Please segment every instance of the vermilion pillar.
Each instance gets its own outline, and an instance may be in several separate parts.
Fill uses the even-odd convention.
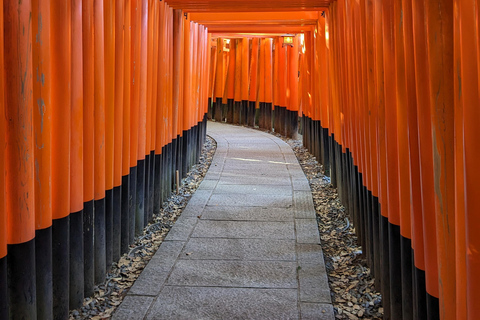
[[[83,0],[72,0],[72,56],[71,61],[72,65],[71,94],[71,153],[70,162],[71,168],[70,173],[71,177],[70,198],[70,282],[69,309],[79,308],[82,305],[84,296],[84,249],[83,226],[84,191],[83,176],[83,146],[83,93],[83,59],[82,18],[82,4]]]
[[[83,179],[84,217],[83,226],[84,248],[84,290],[85,296],[89,296],[93,294],[94,286],[94,231],[93,227],[94,211],[94,126],[94,56],[93,17],[93,1],[83,1],[82,3],[83,65],[83,169]]]
[[[51,29],[52,45],[51,49],[52,69],[52,209],[53,213],[52,246],[53,257],[57,261],[68,261],[70,252],[69,234],[70,192],[70,157],[71,135],[71,104],[72,83],[71,70],[72,66],[71,35],[71,27],[72,7],[70,1],[57,1],[52,3],[51,18]],[[69,305],[69,263],[53,263],[53,307],[54,317],[68,317]]]
[[[52,199],[51,176],[51,142],[52,136],[51,131],[52,119],[51,80],[52,82],[50,51],[51,40],[50,35],[50,1],[32,1],[32,22],[33,32],[36,36],[36,41],[33,41],[33,67],[37,74],[33,82],[34,107],[33,112],[35,144],[35,151],[34,149],[36,167],[35,174],[35,244],[36,260],[35,258],[37,297],[37,318],[53,318],[52,272]]]
[[[31,1],[4,1],[3,5],[4,13],[4,68],[5,81],[4,94],[6,127],[5,128],[5,180],[7,223],[8,261],[8,287],[10,302],[9,307],[10,317],[31,318],[36,318],[35,269],[35,216],[34,191],[34,147],[33,124],[33,107],[32,41],[32,28],[30,20],[31,10]]]

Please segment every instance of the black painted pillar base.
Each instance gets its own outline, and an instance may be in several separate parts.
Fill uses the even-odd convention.
[[[129,199],[130,195],[129,193],[130,185],[129,187],[130,179],[130,175],[122,175],[121,198],[121,233],[120,254],[127,253],[129,245],[134,240],[130,241],[129,228]]]
[[[8,319],[8,301],[8,295],[7,274],[7,256],[0,258],[0,319]],[[51,301],[52,298],[50,293],[50,301]],[[51,303],[50,303],[50,307],[51,307]]]
[[[377,291],[381,290],[381,266],[380,252],[381,254],[380,247],[380,241],[381,241],[379,232],[380,224],[379,226],[380,221],[380,217],[378,197],[372,196],[372,216],[373,246],[373,251],[375,252],[374,257],[374,267],[373,269],[375,281],[375,287]]]
[[[298,131],[298,111],[291,111],[290,114],[290,118],[291,134],[291,138],[294,138],[296,135]]]
[[[148,222],[152,221],[153,217],[154,194],[154,189],[155,169],[156,171],[155,162],[155,151],[151,149],[150,154],[150,164],[149,185],[149,190],[148,197],[149,205],[148,218],[147,222]]]
[[[323,139],[324,151],[324,160],[323,158],[324,164],[324,171],[325,175],[329,176],[330,174],[330,147],[329,142],[330,142],[328,130],[329,129],[323,128]]]
[[[265,129],[271,131],[272,131],[272,103],[265,103]]]
[[[390,262],[389,266],[390,270],[390,295],[391,315],[391,319],[403,319],[402,312],[402,276],[401,278],[402,271],[400,231],[400,227],[389,222],[389,254]]]
[[[145,227],[148,223],[149,219],[149,212],[150,208],[149,207],[150,179],[151,170],[150,163],[150,154],[146,154],[148,155],[145,155],[144,163],[145,167],[144,176],[144,225]]]
[[[248,109],[247,114],[247,125],[251,127],[254,127],[255,125],[255,106],[256,102],[254,101],[249,101]]]
[[[336,153],[336,149],[335,145],[336,143],[335,138],[333,133],[332,132],[331,139],[330,148],[331,160],[331,164],[330,173],[331,183],[334,187],[337,185],[336,168],[337,159],[335,158],[337,157]]]
[[[413,266],[411,240],[402,236],[400,239],[401,243],[401,278],[402,284],[401,288],[402,294],[402,314],[404,319],[413,319],[413,281],[412,264]]]
[[[273,129],[275,133],[279,133],[279,129],[280,125],[279,123],[280,117],[279,112],[280,114],[280,107],[277,105],[274,106],[273,115]]]
[[[29,241],[19,244],[8,245],[7,264],[8,292],[8,297],[9,319],[37,319],[36,307],[35,252],[35,238]],[[67,302],[67,310],[68,308],[68,290],[66,296]]]
[[[52,226],[41,230],[36,230],[35,235],[35,251],[36,287],[37,319],[53,319],[53,298],[52,275]],[[0,279],[0,319],[5,319],[8,317],[2,317],[2,302],[7,301],[2,299],[2,279]],[[0,264],[0,277],[5,274],[5,282],[6,280],[6,268],[2,274],[2,268]],[[83,279],[83,266],[82,268],[82,281]],[[81,238],[83,241],[83,234]]]
[[[240,124],[241,116],[241,101],[234,101],[233,112],[233,124]]]
[[[68,216],[63,218],[53,220],[52,227],[52,255],[53,259],[52,270],[53,300],[53,313],[54,319],[67,319],[69,314],[69,292],[70,266],[68,262],[70,257],[70,234],[70,217]]]
[[[264,129],[265,129],[266,125],[265,118],[265,104],[264,102],[260,102],[259,105],[259,111],[258,124],[259,128]]]
[[[427,319],[430,320],[436,320],[440,319],[439,310],[439,299],[427,293],[426,303],[427,307]]]
[[[84,255],[83,222],[83,210],[70,214],[70,261],[69,259],[70,267],[70,286],[69,309],[76,309],[82,306],[84,297]],[[37,303],[39,303],[39,298],[37,294]]]
[[[223,120],[222,102],[222,98],[217,97],[215,102],[214,117],[215,121],[220,122],[224,121]]]
[[[213,119],[213,108],[212,99],[210,96],[208,99],[208,106],[207,117],[209,120]]]
[[[113,262],[113,249],[112,251],[113,245],[113,189],[105,190],[105,235],[106,257],[106,269],[109,269]]]
[[[229,123],[233,123],[234,121],[234,103],[233,99],[229,99],[227,100],[226,115],[226,122]]]
[[[185,130],[184,129],[183,134],[182,159],[183,159],[182,164],[182,173],[180,177],[181,178],[185,178],[189,168],[189,155],[191,154],[190,143],[189,138],[190,134],[189,130]]]
[[[426,290],[425,271],[419,269],[415,267],[413,260],[412,262],[413,272],[414,276],[413,297],[413,319],[427,319],[427,295]],[[414,256],[414,252],[412,248],[412,256]]]
[[[142,235],[144,227],[145,221],[144,207],[145,193],[145,159],[137,160],[137,168],[136,191],[135,214],[135,235],[138,236]]]
[[[242,100],[240,115],[240,122],[241,124],[246,126],[248,121],[247,119],[248,115],[248,101],[246,100]]]
[[[106,240],[105,205],[105,198],[94,200],[94,266],[95,274],[94,283],[97,284],[103,283],[105,281],[106,273]]]
[[[120,258],[122,253],[121,248],[122,219],[122,185],[120,185],[113,188],[113,228],[112,251],[112,255],[113,261],[118,261]]]
[[[94,200],[84,202],[83,227],[84,253],[84,296],[87,297],[94,295],[94,286],[95,280],[94,273],[95,275],[94,262]]]
[[[129,230],[129,242],[132,243],[134,242],[136,225],[135,227],[136,215],[136,209],[137,187],[137,167],[131,167],[130,170],[129,193]]]
[[[162,179],[162,172],[164,168],[163,166],[163,152],[162,153],[162,154],[155,154],[155,159],[154,157],[155,165],[154,190],[153,213],[157,214],[160,212],[162,203],[162,186],[163,188]]]
[[[388,218],[382,215],[380,218],[380,233],[381,267],[381,284],[382,302],[384,309],[384,319],[390,319],[391,314],[390,297],[390,273],[389,246],[389,225]],[[380,208],[381,211],[381,205]]]

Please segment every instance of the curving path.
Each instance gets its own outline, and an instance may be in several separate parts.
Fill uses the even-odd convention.
[[[307,180],[291,148],[280,139],[266,133],[242,127],[208,122],[208,134],[217,141],[217,150],[207,175],[153,258],[142,273],[114,315],[113,319],[334,319],[310,188]]]

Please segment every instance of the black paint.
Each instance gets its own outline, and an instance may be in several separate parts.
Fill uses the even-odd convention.
[[[94,200],[90,200],[92,201],[84,202],[83,225],[84,256],[84,296],[87,297],[92,296],[94,292],[94,276],[95,272],[94,265]]]
[[[7,257],[5,256],[1,258],[0,259],[0,319],[8,319],[8,307],[9,303],[8,298],[7,272]]]
[[[118,261],[122,254],[121,247],[122,223],[122,184],[113,188],[113,225],[112,248],[112,257],[113,261]]]
[[[142,159],[137,161],[136,193],[135,212],[135,236],[139,236],[143,234],[143,231],[145,223],[145,212],[144,214],[145,209],[144,205],[145,195],[145,161],[146,160]]]
[[[67,319],[69,312],[69,292],[70,266],[69,262],[70,254],[70,217],[69,216],[59,219],[54,219],[52,223],[52,255],[53,259],[52,270],[53,298],[53,319]]]
[[[106,261],[106,269],[109,269],[113,262],[113,205],[114,201],[113,196],[113,189],[105,190],[105,245],[106,255],[105,253]]]
[[[105,198],[101,198],[103,199],[94,200],[94,267],[95,273],[94,280],[95,284],[99,284],[105,282],[106,272],[106,243],[105,206]]]
[[[83,227],[83,210],[70,214],[70,286],[69,309],[76,309],[82,306],[84,297],[84,250]],[[37,295],[37,303],[39,303],[39,298]]]
[[[32,240],[18,244],[12,244],[8,245],[7,263],[8,305],[10,319],[37,319],[36,306],[35,253],[35,239]]]
[[[38,230],[35,231],[35,259],[36,281],[36,287],[37,319],[53,319],[53,298],[52,275],[52,228],[51,226],[47,228]],[[7,319],[2,317],[1,307],[3,298],[0,296],[0,319]],[[0,270],[0,275],[4,274],[6,276],[6,272],[4,273]]]
[[[129,187],[130,181],[130,175],[122,175],[121,198],[121,237],[120,250],[121,254],[128,252],[128,247],[130,243],[129,224],[129,214],[130,210],[129,205],[129,200],[130,196],[129,192],[130,186]],[[132,241],[133,243],[133,238]]]

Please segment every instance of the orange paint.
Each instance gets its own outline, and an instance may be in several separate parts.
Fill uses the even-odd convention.
[[[52,200],[51,177],[51,124],[52,118],[51,83],[52,79],[51,70],[50,47],[50,36],[49,29],[42,27],[50,25],[50,1],[38,1],[36,0],[32,2],[32,19],[33,33],[38,40],[33,42],[33,68],[35,71],[33,83],[33,99],[34,103],[33,114],[34,123],[35,185],[35,228],[38,230],[50,227],[52,224]],[[3,83],[0,83],[0,90],[3,90]],[[0,136],[5,137],[5,132]],[[0,97],[0,101],[3,101],[3,97]],[[80,195],[84,194],[82,189]]]
[[[4,16],[4,65],[5,69],[1,69],[5,76],[4,90],[5,118],[6,123],[5,132],[6,144],[5,149],[5,198],[7,218],[7,244],[18,244],[32,240],[35,235],[34,173],[34,157],[33,112],[33,81],[31,48],[32,44],[32,27],[30,19],[31,7],[31,1],[24,1],[20,3],[12,0],[3,2]],[[2,242],[2,253],[6,246]]]
[[[478,215],[480,204],[479,191],[474,182],[480,175],[478,164],[478,153],[479,149],[478,136],[478,126],[480,115],[478,108],[478,103],[480,96],[480,81],[479,77],[480,59],[480,42],[478,38],[479,22],[479,4],[473,5],[472,1],[459,0],[460,25],[461,83],[461,102],[463,106],[463,115],[464,141],[458,136],[456,152],[463,151],[464,161],[463,171],[460,163],[456,168],[464,172],[458,172],[457,182],[464,180],[464,206],[465,213],[463,225],[456,227],[456,231],[461,231],[457,235],[460,252],[457,252],[459,264],[461,268],[456,270],[458,275],[462,275],[465,271],[465,281],[456,284],[458,288],[463,289],[462,285],[466,285],[466,292],[460,291],[461,296],[466,296],[466,311],[467,319],[475,319],[480,312],[478,301],[480,294],[480,278],[478,272],[480,265],[480,257],[479,253],[480,239],[478,233],[480,222]],[[459,219],[455,222],[462,223],[462,205],[458,204],[456,215]],[[455,79],[458,79],[458,65],[454,65]],[[463,267],[463,254],[466,254],[466,268]],[[457,199],[462,195],[461,185],[458,190]],[[460,110],[455,109],[456,118]],[[458,154],[457,159],[462,157],[462,154]],[[464,231],[466,238],[461,238]],[[455,94],[455,100],[457,105],[457,98]],[[460,300],[457,304],[464,302]],[[462,243],[464,239],[467,243]]]
[[[266,45],[266,39],[261,39],[260,45],[260,49],[258,71],[257,92],[257,102],[261,102],[261,103],[265,102],[265,67],[266,61],[265,63],[266,51],[265,49]],[[258,108],[258,103],[257,106]]]
[[[104,0],[103,4],[104,8],[104,60],[105,102],[105,157],[106,162],[105,165],[105,186],[106,190],[112,190],[114,185],[114,138],[115,116],[115,9],[114,0]]]
[[[241,39],[232,39],[230,43],[235,42],[235,57],[234,80],[234,92],[233,96],[235,102],[240,102],[242,99],[242,91],[241,93],[242,85],[242,62],[243,64],[242,57],[243,45]]]
[[[173,132],[174,138],[181,135],[182,131],[182,126],[183,98],[183,61],[182,50],[184,39],[183,40],[184,24],[184,17],[181,10],[174,10],[173,41],[173,73],[172,77],[173,83],[173,94],[172,98],[173,106],[173,112],[171,121],[173,121]]]
[[[183,85],[184,89],[182,98],[183,100],[184,116],[181,125],[181,130],[188,130],[190,125],[190,121],[192,106],[192,76],[193,78],[192,69],[193,48],[192,35],[193,32],[191,22],[186,19],[184,26],[184,38],[183,36],[185,52],[184,57],[184,70]]]
[[[157,126],[156,131],[155,154],[159,156],[162,152],[162,148],[166,143],[166,125],[164,120],[166,115],[166,100],[167,96],[166,89],[166,74],[165,70],[167,69],[166,56],[166,43],[167,39],[166,34],[167,28],[165,12],[165,5],[160,3],[159,7],[158,18],[159,22],[158,47],[158,73],[157,86],[156,125]]]
[[[434,183],[436,222],[437,239],[442,241],[437,241],[439,281],[441,285],[439,287],[440,319],[454,319],[456,314],[455,305],[456,298],[455,281],[455,194],[454,185],[455,181],[454,170],[454,112],[453,89],[453,8],[452,1],[443,0],[439,1],[426,0],[427,32],[427,47],[430,76],[430,107],[432,120]]]
[[[422,199],[423,227],[423,236],[425,248],[425,257],[426,289],[429,294],[438,298],[438,277],[437,250],[436,246],[437,238],[435,228],[435,216],[433,208],[435,207],[433,188],[433,161],[431,119],[430,109],[425,107],[418,107],[417,111],[419,142],[421,183]],[[415,65],[415,72],[417,77],[416,86],[417,106],[426,106],[430,105],[430,89],[428,84],[430,76],[427,57],[425,15],[425,9],[423,1],[416,1],[412,3],[414,39]]]
[[[421,270],[425,271],[425,265],[423,232],[421,183],[418,124],[417,111],[416,83],[417,79],[415,72],[414,40],[413,29],[412,3],[407,1],[403,2],[404,21],[403,25],[404,33],[405,52],[406,94],[408,125],[408,137],[410,180],[410,189],[411,203],[410,212],[412,224],[412,247],[414,250],[414,259],[415,267]]]
[[[472,68],[471,63],[477,65],[475,52],[477,47],[471,48],[475,43],[476,39],[472,39],[472,33],[467,31],[463,35],[463,39],[469,42],[464,44],[474,50],[472,53],[463,51],[464,55],[470,55],[470,59],[467,58],[469,71],[465,70],[467,66],[462,64],[462,35],[461,31],[463,22],[465,27],[469,27],[474,28],[475,20],[474,12],[464,10],[461,15],[460,11],[467,8],[459,0],[455,0],[453,12],[454,16],[454,86],[455,148],[455,243],[456,259],[455,263],[456,273],[456,319],[468,319],[467,314],[468,305],[467,290],[467,281],[466,258],[467,254],[466,243],[465,207],[464,148],[464,134],[463,103],[465,94],[469,95],[473,92],[468,89],[472,88],[467,83],[467,88],[462,88],[463,77],[462,76],[462,66],[467,78]],[[475,75],[468,80],[474,81],[473,86],[478,98],[478,90],[475,84],[478,77]]]
[[[130,112],[130,167],[135,167],[137,164],[139,149],[139,113],[140,91],[140,58],[141,18],[141,0],[131,0],[131,62],[130,66],[131,70],[131,78],[130,83],[131,89]]]
[[[68,216],[70,212],[70,150],[71,128],[71,103],[72,85],[71,68],[72,64],[71,45],[71,1],[65,1],[51,6],[51,41],[52,81],[52,141],[51,145],[52,149],[52,207],[53,219],[59,219]]]
[[[71,57],[72,69],[71,114],[71,153],[70,158],[71,164],[70,177],[71,181],[70,190],[70,212],[73,213],[83,210],[84,197],[83,192],[84,188],[83,181],[84,154],[83,133],[83,96],[84,92],[83,87],[83,66],[82,23],[82,0],[72,0],[72,59]]]
[[[106,167],[105,122],[106,122],[105,103],[105,74],[104,27],[104,14],[103,1],[95,0],[94,3],[94,121],[95,127],[94,146],[94,171],[95,175],[94,186],[94,197],[96,201],[105,198],[106,175],[105,171]]]
[[[273,103],[273,67],[272,69],[273,63],[272,51],[273,49],[273,39],[268,37],[265,41],[265,67],[264,71],[265,73],[264,77],[265,81],[264,88],[265,91],[264,102],[269,103]]]
[[[130,173],[131,161],[131,141],[130,143],[131,135],[131,99],[132,69],[131,71],[132,51],[131,49],[132,43],[131,11],[132,7],[131,0],[127,0],[123,2],[124,4],[124,62],[123,68],[124,72],[123,83],[123,121],[122,144],[122,176],[126,176]]]
[[[5,198],[5,174],[0,175],[0,259],[7,255],[7,218]],[[0,114],[5,114],[5,99],[4,66],[4,23],[3,6],[0,6]],[[1,139],[0,158],[0,172],[5,172],[5,143],[6,123],[3,118],[0,122],[0,137],[4,137]]]
[[[411,228],[411,223],[410,208],[411,204],[410,191],[410,173],[409,160],[410,156],[409,152],[408,131],[408,112],[407,89],[406,75],[404,71],[406,67],[404,46],[405,36],[403,31],[404,23],[404,15],[402,3],[396,1],[394,5],[395,47],[396,81],[397,132],[398,154],[397,159],[398,167],[399,193],[400,231],[402,236],[408,239],[412,239]]]
[[[155,19],[154,10],[154,4],[157,2],[152,0],[147,0],[147,12],[146,14],[148,18],[147,29],[147,38],[146,75],[146,116],[145,120],[146,122],[146,126],[145,133],[146,131],[144,154],[149,155],[151,150],[152,138],[152,122],[153,106],[152,108],[153,94],[152,86],[153,84],[154,58],[153,54],[154,46],[154,40],[153,36],[155,31],[154,26]]]
[[[116,0],[115,7],[115,85],[114,104],[115,108],[114,117],[114,187],[117,187],[121,185],[123,172],[122,171],[123,160],[122,158],[123,154],[122,150],[123,146],[124,116],[124,77],[125,79],[124,66],[125,62],[124,55],[125,52],[124,47],[125,46],[124,39],[124,15],[125,5],[123,0]]]
[[[248,87],[249,81],[249,54],[250,48],[249,50],[250,40],[247,38],[242,38],[242,66],[241,87],[241,100],[246,101],[248,101],[249,97]]]
[[[139,68],[139,97],[138,120],[138,141],[137,160],[145,160],[145,154],[147,138],[147,70],[148,62],[146,63],[148,56],[148,0],[140,0],[137,4],[137,26],[140,30],[138,35],[140,39],[138,43],[139,47],[138,63],[135,68]]]
[[[256,101],[257,99],[257,77],[258,67],[259,47],[260,39],[255,37],[252,41],[252,47],[250,67],[250,71],[249,94],[249,101]]]
[[[94,62],[93,7],[93,1],[82,1],[82,7],[83,61],[83,133],[84,155],[83,162],[84,184],[84,202],[88,202],[94,200],[94,112]]]

